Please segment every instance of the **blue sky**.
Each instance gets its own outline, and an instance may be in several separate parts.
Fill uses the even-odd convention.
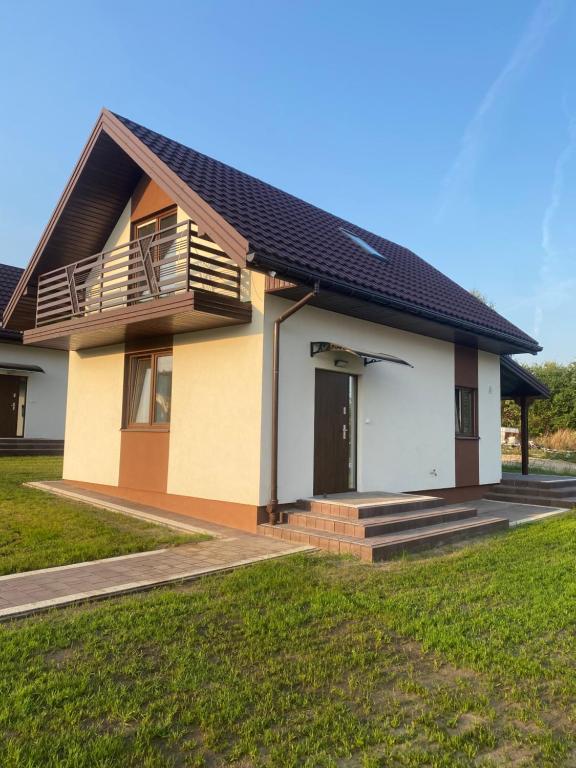
[[[4,2],[0,5],[2,114],[0,125],[0,215],[1,261],[25,266],[102,106],[109,108],[231,164],[412,249],[468,289],[478,289],[493,301],[499,311],[543,343],[541,359],[576,360],[576,4],[568,0],[473,0],[336,1],[172,2],[164,6],[145,2]]]

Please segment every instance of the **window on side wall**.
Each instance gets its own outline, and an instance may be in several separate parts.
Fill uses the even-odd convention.
[[[149,427],[154,428],[168,428],[170,423],[172,378],[172,353],[168,350],[133,354],[128,357],[126,387],[126,408],[125,427],[136,429]]]
[[[462,387],[456,387],[455,392],[455,426],[456,436],[465,437],[477,437],[477,389]]]

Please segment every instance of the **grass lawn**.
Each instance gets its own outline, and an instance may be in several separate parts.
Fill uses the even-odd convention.
[[[61,477],[63,459],[55,457],[0,457],[0,575],[155,549],[207,538],[180,534],[169,529],[120,514],[68,501],[21,485],[25,481],[56,479]]]
[[[374,567],[328,555],[296,556],[260,564],[188,585],[57,612],[0,626],[0,764],[5,768],[91,768],[175,766],[232,766],[384,768],[390,766],[551,766],[576,766],[576,515],[569,513],[447,552]]]

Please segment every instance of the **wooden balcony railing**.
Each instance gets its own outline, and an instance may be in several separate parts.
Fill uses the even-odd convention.
[[[129,242],[66,266],[43,274],[39,277],[36,320],[37,327],[155,300],[190,290],[216,293],[240,300],[241,270],[212,241],[199,237],[193,222],[185,221],[177,225]]]

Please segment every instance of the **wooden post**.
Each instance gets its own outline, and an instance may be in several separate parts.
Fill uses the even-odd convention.
[[[530,403],[530,399],[525,395],[520,398],[521,420],[520,434],[521,444],[522,475],[529,475],[529,422],[528,415]]]

